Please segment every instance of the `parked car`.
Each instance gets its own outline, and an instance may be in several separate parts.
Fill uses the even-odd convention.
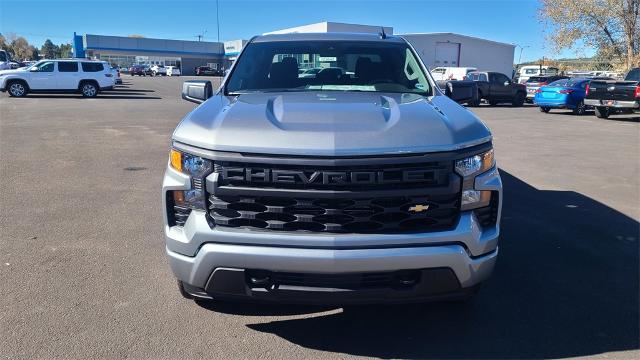
[[[436,67],[430,71],[435,81],[460,80],[464,80],[466,76],[469,72],[477,71],[477,68],[473,67]]]
[[[526,65],[528,66],[523,66],[519,68],[517,78],[517,82],[521,84],[525,84],[530,77],[534,76],[551,75],[555,75],[559,73],[559,69],[555,67],[539,65]]]
[[[166,67],[165,69],[164,65],[159,65],[157,64],[150,67],[150,68],[152,76],[166,76]]]
[[[628,72],[623,81],[607,80],[592,80],[586,89],[587,94],[584,103],[595,107],[595,115],[599,118],[608,118],[613,112],[636,112],[640,111],[640,68],[634,68]]]
[[[85,97],[95,97],[100,91],[112,89],[115,83],[115,79],[109,64],[103,61],[99,61],[72,59],[59,59],[55,60],[42,60],[27,68],[0,71],[0,91],[7,91],[11,97],[22,97],[31,92],[53,93],[58,92],[79,92]]]
[[[115,79],[115,84],[122,84],[122,80],[119,67],[111,67],[111,70],[113,75]]]
[[[533,76],[528,79],[525,84],[527,92],[527,101],[532,102],[537,90],[541,87],[561,79],[567,79],[567,76],[553,75],[548,76]]]
[[[388,301],[399,302],[468,297],[489,277],[498,255],[502,194],[502,185],[493,154],[491,131],[472,113],[442,94],[426,71],[421,58],[402,37],[367,34],[281,34],[254,37],[239,56],[233,70],[215,93],[211,81],[195,80],[183,83],[182,98],[201,104],[187,114],[172,134],[172,146],[162,188],[166,254],[182,295],[188,298],[225,299],[332,304]],[[327,48],[343,69],[343,77],[299,78],[297,57],[326,55]],[[273,62],[279,53],[294,55]]]
[[[6,70],[11,69],[11,59],[10,54],[6,51],[4,50],[0,50],[0,70]]]
[[[526,89],[525,85],[519,84],[512,81],[504,74],[496,72],[479,72],[475,71],[467,74],[465,79],[477,82],[478,90],[477,102],[472,106],[478,106],[481,100],[487,100],[493,107],[499,103],[509,102],[514,106],[522,106],[526,97]]]
[[[130,67],[129,72],[131,76],[136,76],[134,75],[143,76],[152,75],[152,73],[151,69],[149,65],[143,64],[137,65],[137,64]]]
[[[309,68],[307,69],[299,69],[303,71],[299,74],[300,79],[301,78],[314,78],[318,72],[319,72],[323,69],[321,68]]]
[[[181,75],[180,68],[176,66],[167,66],[166,69],[166,75],[169,76],[179,76]]]
[[[533,101],[539,108],[541,112],[547,113],[552,109],[571,109],[575,115],[583,115],[588,107],[584,102],[586,92],[586,88],[591,80],[587,78],[565,78],[550,83],[550,84],[539,87],[536,91]]]
[[[214,69],[208,66],[198,66],[200,67],[196,67],[195,72],[196,72],[196,76],[223,76],[225,75],[223,70],[219,69]]]

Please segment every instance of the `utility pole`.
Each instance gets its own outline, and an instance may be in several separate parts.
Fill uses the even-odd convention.
[[[522,53],[525,48],[529,48],[530,46],[526,45],[528,46],[524,46],[517,44],[515,45],[520,48],[520,51],[518,63],[519,64],[521,63]]]
[[[220,42],[220,34],[219,17],[219,2],[220,1],[216,0],[216,11],[217,23],[216,21],[217,27],[217,42]]]

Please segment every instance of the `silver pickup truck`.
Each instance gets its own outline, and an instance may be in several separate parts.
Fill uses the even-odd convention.
[[[442,94],[411,45],[398,36],[329,33],[269,35],[252,38],[216,92],[209,81],[185,81],[182,98],[201,104],[188,114],[175,130],[162,189],[166,252],[182,295],[188,298],[227,299],[330,304],[420,301],[469,298],[490,275],[497,257],[503,187],[494,158],[490,131],[474,114]],[[318,72],[315,76],[299,76],[301,68],[342,69]]]

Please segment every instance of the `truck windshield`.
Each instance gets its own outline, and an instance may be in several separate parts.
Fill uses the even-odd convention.
[[[253,92],[310,91],[355,91],[405,93],[416,93],[428,96],[432,94],[432,88],[412,51],[407,45],[402,43],[358,41],[280,41],[249,44],[239,59],[227,83],[226,94],[240,94]],[[311,69],[300,73],[300,69]]]

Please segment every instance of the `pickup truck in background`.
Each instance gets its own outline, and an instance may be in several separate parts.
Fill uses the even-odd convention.
[[[592,80],[586,89],[586,97],[584,101],[585,105],[592,106],[595,108],[595,115],[599,118],[607,118],[612,114],[619,112],[636,112],[640,111],[640,68],[634,68],[628,73],[623,81]]]
[[[499,103],[509,102],[514,106],[519,107],[523,105],[526,98],[526,85],[515,83],[509,79],[506,75],[496,72],[471,72],[466,75],[466,80],[477,82],[478,94],[476,102],[470,105],[478,106],[481,100],[485,99],[493,106]]]

